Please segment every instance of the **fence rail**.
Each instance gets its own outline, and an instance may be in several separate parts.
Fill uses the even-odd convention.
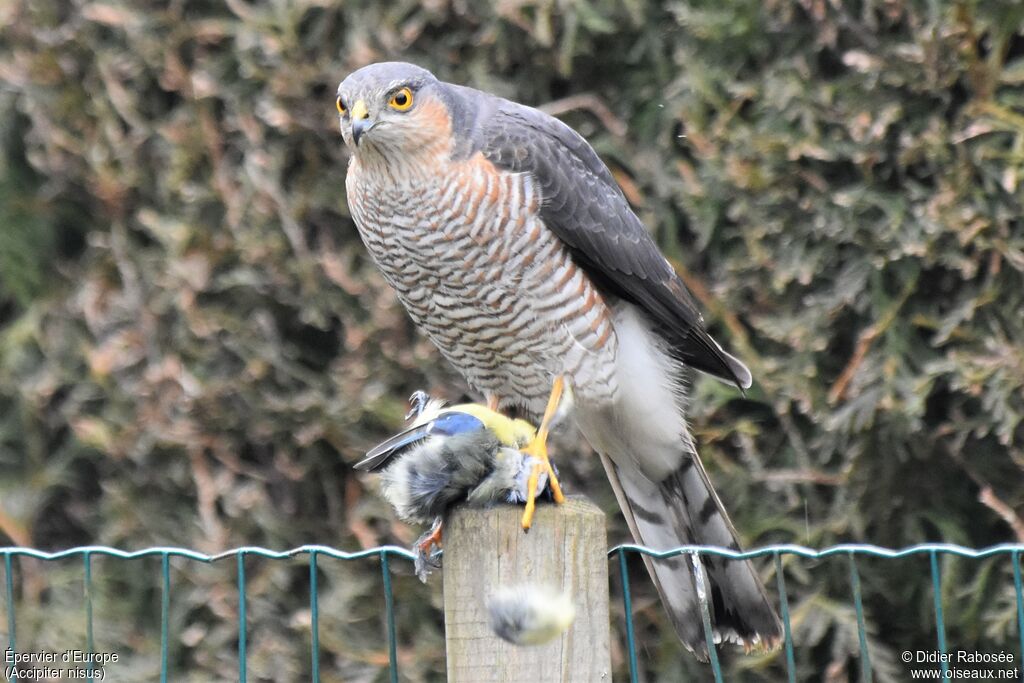
[[[319,683],[319,646],[317,564],[319,556],[348,561],[379,558],[387,624],[390,680],[397,683],[398,675],[394,604],[389,557],[413,562],[415,556],[407,549],[396,546],[382,546],[360,551],[350,552],[323,545],[305,545],[284,551],[275,551],[255,546],[246,546],[211,554],[175,547],[152,547],[132,552],[105,546],[83,546],[52,552],[20,547],[0,547],[3,562],[9,649],[16,652],[16,619],[13,558],[24,557],[50,562],[80,557],[83,563],[83,598],[86,616],[86,647],[90,655],[94,653],[92,606],[92,558],[98,556],[130,560],[154,557],[161,558],[161,683],[168,681],[169,610],[170,606],[170,559],[179,558],[206,563],[235,559],[237,565],[238,613],[238,670],[241,683],[246,682],[246,557],[280,560],[308,555],[310,576],[311,650],[313,681]],[[940,554],[977,559],[1006,555],[1012,563],[1020,654],[1024,662],[1024,583],[1020,566],[1024,544],[1004,544],[978,549],[953,544],[931,543],[899,549],[891,549],[865,544],[844,544],[818,549],[789,544],[771,545],[744,552],[709,546],[682,546],[666,550],[658,550],[632,544],[617,545],[608,551],[609,558],[617,558],[622,581],[628,658],[631,683],[639,680],[627,555],[631,553],[661,559],[689,555],[695,560],[702,554],[739,560],[768,557],[774,559],[784,630],[784,644],[788,681],[796,682],[794,646],[782,559],[785,554],[813,560],[846,556],[849,562],[850,584],[858,626],[862,681],[871,681],[871,665],[866,636],[857,557],[894,559],[926,555],[930,561],[938,652],[948,654],[941,591]],[[703,624],[711,658],[711,667],[716,683],[724,681],[711,634],[710,610],[703,587],[698,584]],[[948,675],[949,664],[941,661],[943,676]],[[94,665],[89,661],[90,682]]]

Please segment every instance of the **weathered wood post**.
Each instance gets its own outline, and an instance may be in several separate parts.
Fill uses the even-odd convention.
[[[500,506],[486,510],[458,509],[447,519],[444,531],[443,579],[448,683],[542,683],[586,681],[591,682],[610,681],[609,618],[609,594],[606,527],[604,514],[586,498],[572,497],[563,506],[539,505],[530,533],[524,533],[520,525],[522,507]],[[570,593],[576,609],[576,620],[564,635],[545,645],[529,647],[512,645],[492,634],[488,620],[487,599],[497,587],[526,583],[550,585]]]

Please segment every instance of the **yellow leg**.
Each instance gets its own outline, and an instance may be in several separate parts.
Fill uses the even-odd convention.
[[[487,396],[487,406],[490,411],[498,412],[499,404],[499,396],[491,394]]]
[[[523,452],[536,458],[540,461],[533,468],[527,484],[527,498],[521,526],[527,531],[531,527],[536,505],[535,501],[540,472],[545,469],[555,502],[559,504],[563,503],[565,499],[548,456],[547,445],[547,440],[551,423],[558,409],[564,389],[564,380],[563,376],[557,376],[554,381],[547,406],[536,436]]]

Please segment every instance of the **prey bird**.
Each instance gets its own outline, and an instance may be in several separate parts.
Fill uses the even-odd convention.
[[[662,550],[682,544],[706,544],[738,549],[735,531],[704,470],[687,427],[682,387],[685,369],[694,368],[746,389],[752,382],[748,368],[711,338],[691,295],[658,248],[593,148],[566,124],[535,109],[470,88],[441,81],[425,69],[405,62],[372,63],[350,74],[338,87],[336,103],[342,136],[351,154],[346,178],[347,204],[367,250],[413,320],[491,408],[516,407],[541,420],[537,435],[524,450],[543,463],[556,503],[564,499],[546,453],[548,429],[566,389],[573,394],[575,419],[586,441],[598,452],[636,542]],[[703,557],[716,639],[759,648],[775,647],[780,640],[780,622],[751,563]],[[708,659],[694,576],[685,557],[654,561],[644,558],[680,640],[701,659]],[[524,511],[523,527],[532,523],[532,509]]]
[[[412,409],[407,416],[413,422],[408,428],[370,450],[364,459],[354,465],[355,469],[381,473],[382,493],[403,521],[433,525],[414,545],[416,573],[424,582],[435,565],[433,549],[441,544],[444,518],[451,507],[461,503],[473,507],[487,507],[497,504],[535,504],[536,497],[547,491],[547,475],[542,462],[521,451],[536,435],[536,428],[524,420],[511,418],[478,404],[447,405],[418,390],[410,399]],[[532,480],[534,493],[528,498]]]

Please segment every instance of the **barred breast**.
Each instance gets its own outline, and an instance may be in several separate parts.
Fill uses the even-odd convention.
[[[616,391],[614,369],[617,344],[609,303],[571,259],[568,249],[542,222],[538,214],[542,198],[527,175],[501,172],[480,155],[443,165],[445,172],[427,173],[415,169],[375,168],[364,159],[351,161],[346,181],[350,210],[368,251],[414,321],[475,389],[506,404],[516,404],[535,414],[543,413],[554,376],[563,374],[580,397],[598,405],[611,402]]]

